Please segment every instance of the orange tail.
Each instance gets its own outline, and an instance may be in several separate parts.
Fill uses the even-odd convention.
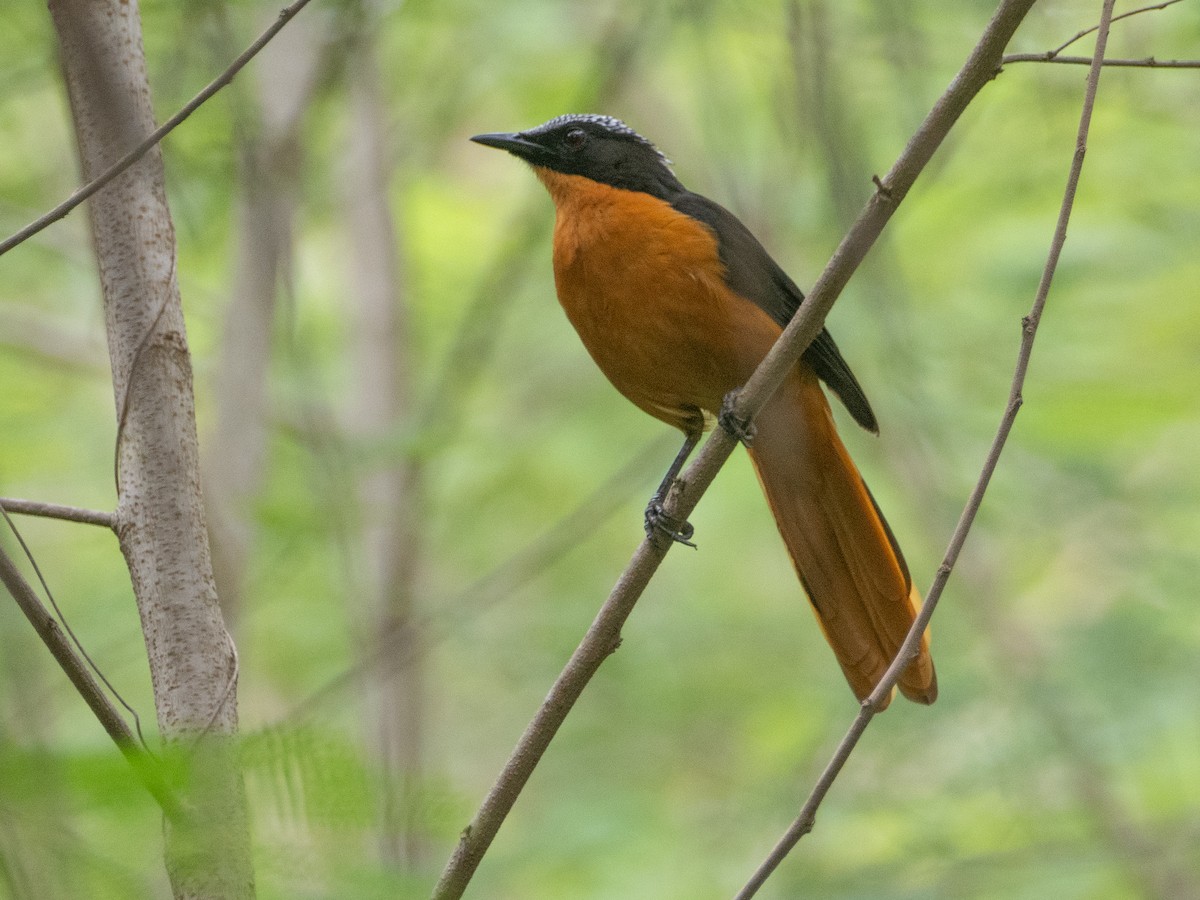
[[[811,370],[801,364],[755,421],[757,432],[749,452],[780,531],[824,633],[855,695],[861,700],[868,696],[888,668],[914,619],[920,599],[894,537],[837,434],[825,396]],[[929,704],[937,698],[936,678],[926,635],[919,654],[899,679],[900,692],[913,701]]]

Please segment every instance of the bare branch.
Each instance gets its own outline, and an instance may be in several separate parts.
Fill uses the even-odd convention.
[[[970,101],[994,75],[1004,48],[1035,0],[1004,0],[955,79],[928,115],[884,180],[884,188],[873,195],[787,328],[739,395],[734,415],[746,422],[760,409],[820,329],[825,316],[921,172]],[[662,542],[645,539],[525,731],[443,871],[433,895],[436,900],[460,897],[507,815],[569,711],[604,660],[619,645],[621,628],[669,548]],[[724,429],[716,429],[695,460],[672,490],[665,504],[667,515],[685,520],[734,448],[735,442]]]
[[[1022,402],[1022,391],[1040,319],[1064,244],[1085,154],[1088,133],[1115,0],[1105,0],[1082,108],[1075,150],[1049,254],[1030,312],[1022,319],[1022,338],[1007,405],[980,475],[964,509],[922,608],[892,664],[872,694],[864,701],[860,710],[792,825],[734,900],[743,900],[752,897],[801,838],[813,829],[817,810],[875,713],[880,701],[890,693],[901,674],[916,655],[919,642],[938,603],[951,572],[974,521]]]
[[[57,621],[44,606],[32,587],[24,578],[11,558],[0,547],[0,579],[70,681],[133,768],[134,772],[157,802],[167,817],[178,824],[186,818],[177,798],[163,779],[157,763],[140,745],[119,711],[108,698],[81,656],[74,650]]]
[[[1099,28],[1098,25],[1084,29],[1054,49],[1040,53],[1028,53],[1010,54],[1003,57],[1001,65],[1019,62],[1033,62],[1084,65],[1093,65],[1094,56],[1060,56],[1063,50]],[[1110,58],[1102,60],[1101,65],[1113,67],[1173,68],[1200,68],[1200,60],[1158,60],[1152,56],[1139,59]],[[1164,0],[1164,2],[1145,6],[1113,17],[1112,23],[1147,12],[1162,10],[1183,0]]]
[[[292,4],[281,10],[275,22],[267,29],[219,75],[173,116],[152,132],[136,146],[99,175],[78,189],[66,200],[0,243],[1,256],[68,214],[87,199],[102,189],[136,162],[209,99],[233,80],[240,70],[272,40],[275,36],[311,0],[295,0]]]
[[[10,513],[38,517],[50,518],[105,527],[114,531],[117,524],[117,516],[113,513],[79,508],[31,500],[12,498],[0,498],[0,508]]]
[[[1162,10],[1183,0],[1165,0],[1160,3],[1149,5],[1112,17],[1111,24],[1127,18],[1148,12]],[[1099,24],[1080,31],[1074,36],[1053,50],[1048,52],[1050,56],[1056,56],[1071,45],[1086,36],[1096,31],[1100,27]],[[1093,57],[1084,57],[1089,64]],[[1104,61],[1105,65],[1112,64],[1108,61]]]
[[[1102,65],[1106,67],[1116,67],[1188,69],[1200,68],[1200,60],[1158,60],[1154,56],[1137,59],[1113,58],[1103,60]],[[1034,53],[1012,54],[1004,57],[1001,62],[1002,65],[1021,62],[1031,62],[1079,65],[1091,65],[1093,61],[1092,57],[1074,56],[1056,56],[1052,50],[1044,53]]]

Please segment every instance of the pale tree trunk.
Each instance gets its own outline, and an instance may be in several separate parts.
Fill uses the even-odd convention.
[[[302,162],[301,125],[314,90],[322,53],[317,29],[298,19],[265,49],[257,62],[254,99],[246,98],[247,109],[240,122],[236,256],[234,281],[226,317],[215,386],[215,426],[204,452],[204,482],[216,581],[226,619],[235,624],[241,609],[245,571],[256,541],[252,507],[260,492],[268,437],[267,386],[277,297],[292,283],[293,221]]]
[[[375,678],[368,683],[368,740],[384,776],[380,795],[381,853],[385,863],[412,866],[420,861],[422,846],[416,820],[422,759],[424,680],[414,610],[420,555],[419,521],[421,473],[417,461],[370,451],[367,459],[385,458],[387,468],[368,468],[360,481],[369,594],[373,599],[373,642],[386,648],[384,661],[373,669]],[[356,318],[353,336],[357,392],[351,411],[355,432],[369,447],[394,436],[411,412],[411,384],[407,361],[408,328],[403,298],[399,240],[388,202],[392,162],[378,89],[380,78],[370,33],[360,33],[349,55],[349,138],[344,180]]]
[[[167,744],[189,763],[181,795],[188,819],[165,827],[167,868],[177,898],[250,898],[254,891],[244,793],[236,758],[236,652],[222,620],[212,574],[200,489],[191,369],[176,275],[174,232],[166,202],[161,154],[155,149],[90,200],[90,216],[100,275],[117,413],[118,536],[131,576],[146,645],[160,733]],[[154,121],[135,0],[50,0],[85,179],[95,177],[154,128]]]

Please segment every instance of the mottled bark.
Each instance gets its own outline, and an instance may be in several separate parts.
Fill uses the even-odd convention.
[[[213,579],[201,497],[191,369],[177,279],[174,232],[166,200],[161,154],[155,148],[90,201],[90,220],[99,267],[117,416],[118,537],[130,571],[147,650],[160,732],[168,747],[187,760],[187,783],[180,788],[190,825],[166,825],[167,866],[176,898],[246,898],[254,895],[244,794],[231,738],[237,730],[236,653],[222,620]],[[51,0],[85,181],[96,176],[155,128],[136,3],[129,0]]]

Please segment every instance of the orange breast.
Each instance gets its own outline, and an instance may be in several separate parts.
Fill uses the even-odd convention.
[[[557,210],[553,260],[558,298],[595,362],[618,390],[646,412],[686,431],[695,431],[703,413],[716,414],[724,395],[744,382],[781,332],[779,326],[755,304],[731,292],[726,285],[715,236],[705,225],[649,195],[603,185],[586,178],[539,168],[534,170],[552,195]]]

